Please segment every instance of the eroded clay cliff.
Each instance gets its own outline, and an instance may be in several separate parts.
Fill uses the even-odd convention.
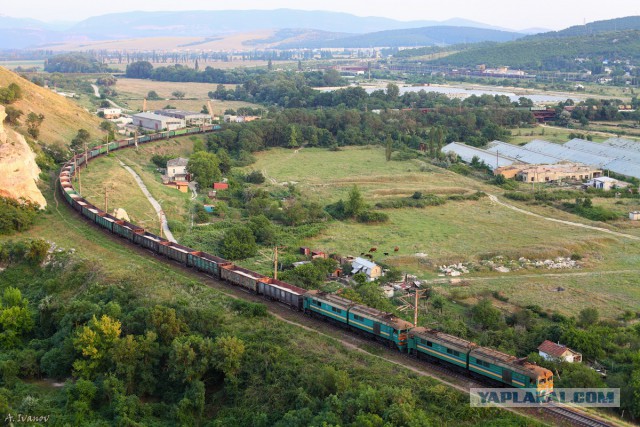
[[[0,105],[0,195],[16,199],[24,198],[38,204],[43,208],[46,206],[46,201],[36,184],[39,179],[40,170],[35,161],[35,155],[27,143],[23,136],[3,126],[3,122],[6,116],[4,107]]]

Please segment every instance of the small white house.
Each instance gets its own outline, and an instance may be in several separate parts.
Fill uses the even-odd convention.
[[[562,361],[570,363],[578,363],[582,362],[582,355],[564,345],[547,340],[545,340],[538,348],[540,356],[547,360]]]
[[[629,219],[633,221],[640,221],[640,211],[633,211],[629,213]]]
[[[170,182],[171,181],[187,181],[187,169],[188,159],[182,158],[178,158],[167,161],[167,168],[166,174]]]
[[[607,191],[613,188],[626,188],[629,184],[625,182],[612,178],[608,177],[597,177],[590,180],[587,184],[588,186]]]
[[[352,263],[352,269],[351,274],[364,273],[367,277],[368,281],[372,281],[376,279],[382,275],[382,268],[373,262],[363,258],[357,257]]]

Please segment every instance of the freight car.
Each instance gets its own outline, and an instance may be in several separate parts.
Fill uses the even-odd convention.
[[[526,361],[432,329],[417,327],[390,314],[354,302],[345,298],[315,290],[309,291],[235,265],[229,261],[167,240],[126,221],[119,220],[89,203],[74,189],[72,180],[78,168],[94,158],[112,151],[137,145],[134,137],[95,147],[88,152],[75,156],[62,167],[59,177],[59,188],[66,202],[82,215],[99,226],[118,236],[160,255],[224,281],[313,316],[332,322],[357,333],[372,338],[400,351],[414,356],[449,365],[472,375],[511,386],[523,388],[535,388],[540,396],[549,395],[553,390],[553,374],[548,370]],[[169,131],[143,136],[137,139],[137,144],[189,133],[208,132],[221,129],[219,125],[207,125],[179,131]]]

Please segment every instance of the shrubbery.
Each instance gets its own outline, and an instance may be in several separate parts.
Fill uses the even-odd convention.
[[[32,202],[22,199],[20,201],[5,197],[0,197],[0,234],[9,234],[17,231],[19,232],[27,230],[33,223],[37,215],[39,209],[38,205]]]

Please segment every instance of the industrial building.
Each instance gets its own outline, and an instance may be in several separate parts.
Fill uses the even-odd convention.
[[[208,114],[201,113],[197,112],[188,111],[173,109],[163,109],[161,110],[156,110],[155,114],[163,116],[175,118],[183,120],[187,126],[197,126],[212,123],[212,117]]]
[[[186,120],[161,115],[153,113],[144,113],[139,113],[132,116],[133,126],[139,127],[150,130],[158,131],[163,130],[174,130],[186,127]]]
[[[521,168],[517,174],[517,178],[525,182],[531,182],[535,183],[567,180],[582,181],[592,179],[601,175],[602,171],[586,165],[566,163],[568,164],[540,165],[531,165]]]

